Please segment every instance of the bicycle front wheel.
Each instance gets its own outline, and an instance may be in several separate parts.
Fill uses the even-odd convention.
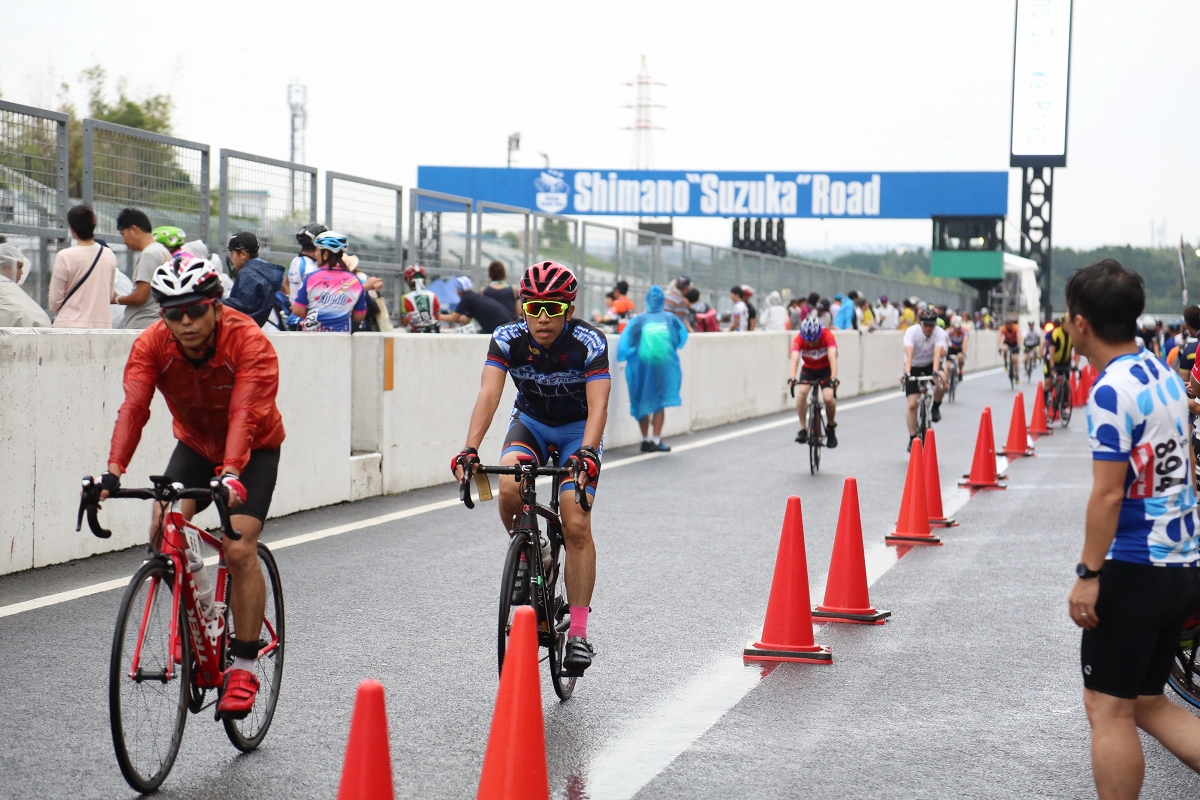
[[[263,644],[255,664],[255,674],[259,681],[260,687],[250,714],[241,720],[223,719],[225,731],[232,744],[241,751],[248,752],[257,748],[265,736],[272,722],[280,691],[285,649],[285,622],[281,580],[277,566],[269,549],[261,541],[258,545],[258,557],[266,588],[266,600],[263,622],[256,636]],[[229,633],[226,642],[234,635],[232,615],[227,608],[226,629]],[[226,666],[232,662],[232,656],[226,653]],[[238,639],[245,641],[249,636]]]
[[[555,573],[553,584],[553,592],[550,599],[554,612],[549,616],[553,621],[553,629],[551,633],[552,644],[549,649],[549,665],[553,686],[558,697],[563,701],[571,699],[578,677],[568,677],[563,674],[562,667],[570,622],[570,609],[565,580],[565,547],[557,545],[555,562],[553,566]]]
[[[109,683],[110,724],[115,753],[122,773],[129,785],[138,792],[147,793],[157,790],[172,768],[180,747],[188,713],[189,688],[191,681],[191,651],[184,609],[180,606],[177,619],[180,648],[173,653],[170,638],[173,605],[174,571],[169,561],[160,555],[144,563],[134,575],[121,602],[112,644]]]
[[[1068,427],[1073,409],[1073,404],[1069,385],[1064,382],[1060,384],[1058,395],[1059,395],[1058,401],[1060,422],[1063,428]]]
[[[521,555],[525,554],[527,559],[532,557],[531,532],[527,530],[516,530],[512,535],[503,568],[500,595],[497,640],[498,670],[502,670],[507,646],[508,635],[511,628],[514,611],[517,605],[527,605],[530,594],[528,576],[531,571],[531,562],[527,565],[526,576],[523,586],[519,586],[518,574]],[[526,598],[526,603],[514,604],[512,601],[515,594]]]
[[[823,398],[819,395],[810,405],[809,436],[810,474],[816,475],[820,467],[820,452],[824,435],[823,424],[823,419],[819,409],[818,403],[823,402]]]

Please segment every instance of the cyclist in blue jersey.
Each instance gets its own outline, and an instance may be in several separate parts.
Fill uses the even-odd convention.
[[[317,235],[314,239],[319,269],[306,276],[292,306],[293,311],[302,321],[302,329],[306,331],[335,332],[348,332],[365,318],[367,309],[367,296],[365,287],[356,275],[350,271],[344,260],[348,238],[335,232],[328,231]]]
[[[956,365],[959,380],[962,379],[969,335],[969,331],[964,327],[962,316],[955,314],[950,318],[950,327],[947,331],[949,345],[947,358]]]
[[[601,460],[611,381],[606,337],[598,329],[573,317],[578,282],[570,269],[548,260],[531,266],[522,277],[519,288],[523,320],[499,326],[493,333],[481,380],[481,389],[472,414],[465,446],[450,464],[460,482],[480,465],[478,450],[501,400],[506,374],[512,378],[518,392],[502,450],[501,465],[514,465],[522,456],[534,458],[542,466],[548,461],[548,446],[556,446],[560,465],[572,469],[573,478],[562,483],[560,499],[566,557],[565,578],[571,617],[563,665],[565,674],[580,676],[591,665],[592,651],[587,639],[587,621],[595,577],[595,554],[590,515],[574,501],[575,481],[582,481],[587,494],[594,498]],[[518,483],[512,476],[501,476],[499,506],[502,523],[510,530],[521,503]],[[517,585],[525,585],[529,567],[521,560]]]

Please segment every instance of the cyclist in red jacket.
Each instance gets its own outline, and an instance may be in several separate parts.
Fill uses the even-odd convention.
[[[101,499],[117,488],[140,440],[155,389],[162,394],[173,417],[173,434],[178,441],[164,474],[188,488],[205,488],[216,474],[227,489],[232,527],[243,535],[241,540],[221,542],[232,583],[230,601],[236,638],[229,640],[233,662],[226,674],[217,712],[231,718],[244,718],[251,710],[259,685],[256,668],[266,589],[257,554],[257,543],[274,489],[284,429],[275,401],[278,385],[278,360],[269,340],[252,318],[220,304],[222,289],[216,269],[204,260],[176,261],[158,267],[150,285],[162,318],[148,327],[135,339],[124,373],[125,400],[118,412]],[[180,511],[187,520],[207,505],[207,501],[182,500]],[[150,539],[154,545],[161,531],[161,508],[154,504]]]

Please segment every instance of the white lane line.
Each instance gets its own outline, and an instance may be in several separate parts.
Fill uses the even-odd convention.
[[[452,507],[460,502],[456,499],[430,503],[400,511],[271,542],[269,546],[273,551]],[[0,607],[0,618],[63,603],[91,595],[122,588],[128,584],[132,576],[119,578],[11,604]],[[778,428],[795,422],[789,417],[784,419],[758,425],[680,445],[672,449],[675,454]],[[844,411],[901,397],[901,392],[893,391],[862,400],[848,402],[839,406]],[[616,460],[603,466],[605,471],[668,455],[664,453],[648,453]],[[992,370],[967,376],[965,380],[1000,371]],[[214,556],[204,560],[210,566],[217,562]]]

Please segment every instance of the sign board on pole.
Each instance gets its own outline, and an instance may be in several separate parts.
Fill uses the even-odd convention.
[[[1072,0],[1017,0],[1014,47],[1010,167],[1065,167],[1066,159]]]
[[[1008,206],[1008,172],[728,172],[609,170],[577,170],[419,166],[418,185],[424,189],[558,214],[693,217],[756,217],[929,219],[934,216],[1005,216]]]

